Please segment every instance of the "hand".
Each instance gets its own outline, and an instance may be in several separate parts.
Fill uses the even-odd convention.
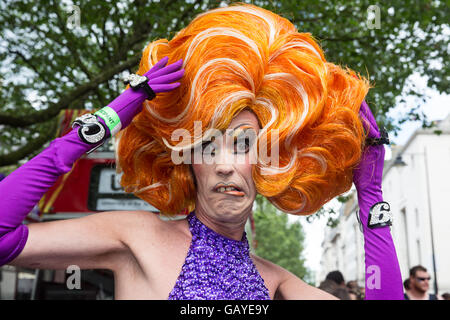
[[[178,80],[184,75],[184,69],[180,69],[184,61],[181,59],[174,63],[167,66],[168,58],[167,56],[160,60],[147,72],[143,75],[149,79],[148,84],[155,93],[166,92],[173,90],[181,85],[179,82],[171,83]],[[134,117],[136,115],[141,112],[143,103],[146,99],[147,95],[143,89],[137,90],[130,88],[126,90],[107,106],[111,107],[116,112],[120,119],[121,123],[121,129],[127,127]]]
[[[185,69],[180,69],[184,61],[181,59],[174,63],[168,66],[164,66],[168,63],[168,57],[164,57],[164,58],[160,60],[146,73],[144,75],[149,79],[148,83],[152,89],[155,93],[164,92],[170,91],[178,87],[180,84],[179,82],[171,83],[178,80],[183,76]]]
[[[382,184],[382,177],[384,164],[385,152],[384,146],[382,144],[378,145],[366,145],[360,162],[353,172],[353,181],[357,190],[358,194],[366,192],[372,193],[375,192],[381,192]],[[368,138],[380,138],[380,131],[376,123],[375,119],[366,102],[364,100],[359,111],[365,130],[369,132]]]

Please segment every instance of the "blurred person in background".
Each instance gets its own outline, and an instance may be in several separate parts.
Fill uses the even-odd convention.
[[[331,280],[335,282],[338,286],[345,287],[346,287],[345,282],[343,275],[340,271],[336,270],[328,273],[326,277],[327,280]]]
[[[441,300],[436,294],[428,294],[429,285],[431,278],[426,268],[420,265],[417,265],[410,269],[409,285],[409,289],[405,293],[405,300]]]
[[[348,291],[347,288],[341,286],[337,284],[334,280],[330,279],[326,279],[320,283],[319,288],[320,289],[331,294],[336,297],[342,300],[352,300],[351,296],[350,296]]]
[[[363,300],[364,298],[364,296],[360,288],[355,280],[353,280],[347,282],[347,288],[349,292],[350,298],[353,300]]]
[[[408,278],[404,280],[403,284],[405,292],[405,298],[408,293],[410,289],[410,278]]]

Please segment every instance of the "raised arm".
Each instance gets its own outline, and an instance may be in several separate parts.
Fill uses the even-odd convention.
[[[365,100],[361,105],[360,114],[364,126],[368,133],[368,140],[360,164],[354,171],[353,181],[357,190],[360,220],[363,227],[366,271],[365,294],[367,300],[403,300],[403,293],[402,278],[394,244],[390,231],[391,219],[389,204],[383,202],[382,189],[382,178],[385,152],[383,144],[389,142],[379,129],[373,116]]]
[[[103,143],[105,139],[127,126],[136,114],[142,110],[142,103],[153,93],[169,91],[178,87],[180,83],[171,83],[183,77],[184,69],[180,69],[182,65],[182,59],[165,67],[168,61],[167,57],[162,59],[145,74],[150,90],[139,87],[126,90],[106,107],[102,109],[93,116],[78,121],[79,128],[75,128],[64,136],[53,140],[45,150],[12,173],[0,182],[0,194],[2,198],[0,205],[0,266],[9,263],[26,266],[37,265],[40,256],[48,261],[53,261],[55,269],[61,267],[57,255],[64,255],[62,262],[69,256],[75,264],[81,264],[91,267],[103,267],[98,257],[105,253],[120,252],[126,249],[117,232],[113,229],[109,230],[107,220],[113,221],[118,218],[118,214],[96,214],[95,216],[65,221],[48,222],[27,226],[22,224],[23,220],[45,193],[56,181],[59,176],[70,171],[75,161],[86,152]],[[52,263],[46,263],[45,267],[52,268]],[[41,261],[40,268],[44,265]]]

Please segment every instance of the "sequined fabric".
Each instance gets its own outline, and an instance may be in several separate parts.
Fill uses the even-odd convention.
[[[173,289],[169,295],[169,300],[270,300],[269,292],[249,255],[249,246],[245,231],[241,241],[226,238],[206,226],[195,216],[195,212],[191,212],[188,216],[189,226],[192,237],[191,244],[180,274]]]

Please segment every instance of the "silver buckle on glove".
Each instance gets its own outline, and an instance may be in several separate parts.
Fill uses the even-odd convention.
[[[156,96],[155,92],[153,90],[148,83],[149,79],[145,76],[143,76],[135,74],[129,74],[123,78],[123,82],[126,84],[130,84],[131,88],[134,90],[141,88],[146,92],[147,96],[147,100],[151,100],[155,98]]]
[[[95,115],[91,114],[85,114],[76,118],[72,124],[72,128],[79,125],[78,131],[78,135],[83,142],[90,144],[96,144],[102,142],[101,144],[93,148],[87,152],[87,154],[91,153],[102,145],[105,141],[106,133],[106,129],[103,124],[99,121]]]

